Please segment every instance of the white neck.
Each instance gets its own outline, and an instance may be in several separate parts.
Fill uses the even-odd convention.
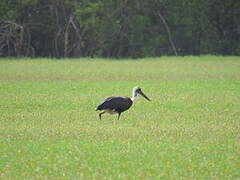
[[[137,95],[136,91],[133,90],[132,95],[131,101],[132,100],[134,103],[137,99]]]

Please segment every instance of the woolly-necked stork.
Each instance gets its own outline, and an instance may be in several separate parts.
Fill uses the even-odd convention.
[[[138,94],[142,95],[143,97],[149,101],[151,100],[142,92],[141,88],[137,87],[134,87],[132,91],[132,98],[127,97],[123,96],[112,96],[108,97],[105,99],[103,101],[98,107],[97,105],[96,111],[101,110],[99,111],[104,111],[99,114],[99,118],[101,119],[101,115],[107,112],[107,113],[112,114],[118,114],[118,120],[120,117],[121,113],[129,109],[136,100]]]

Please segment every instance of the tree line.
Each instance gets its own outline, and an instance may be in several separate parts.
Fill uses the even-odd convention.
[[[128,0],[0,0],[0,57],[54,57],[58,58],[63,57],[104,57],[125,58],[152,57],[166,55],[200,55],[205,54],[228,55],[240,55],[240,0]]]

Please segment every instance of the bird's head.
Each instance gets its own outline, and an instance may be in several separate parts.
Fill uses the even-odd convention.
[[[139,94],[145,98],[146,100],[150,101],[150,100],[142,91],[140,87],[134,87],[133,90],[133,94],[136,96]]]

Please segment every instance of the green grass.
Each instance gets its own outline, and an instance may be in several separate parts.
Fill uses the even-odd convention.
[[[202,56],[204,57],[168,57],[118,61],[102,59],[57,60],[41,59],[0,59],[0,179],[240,179],[240,57],[230,57]],[[106,96],[115,95],[122,95],[131,96],[132,87],[139,85],[145,93],[153,101],[149,102],[140,97],[136,103],[131,109],[123,113],[118,122],[117,115],[103,115],[100,122],[95,108]]]

